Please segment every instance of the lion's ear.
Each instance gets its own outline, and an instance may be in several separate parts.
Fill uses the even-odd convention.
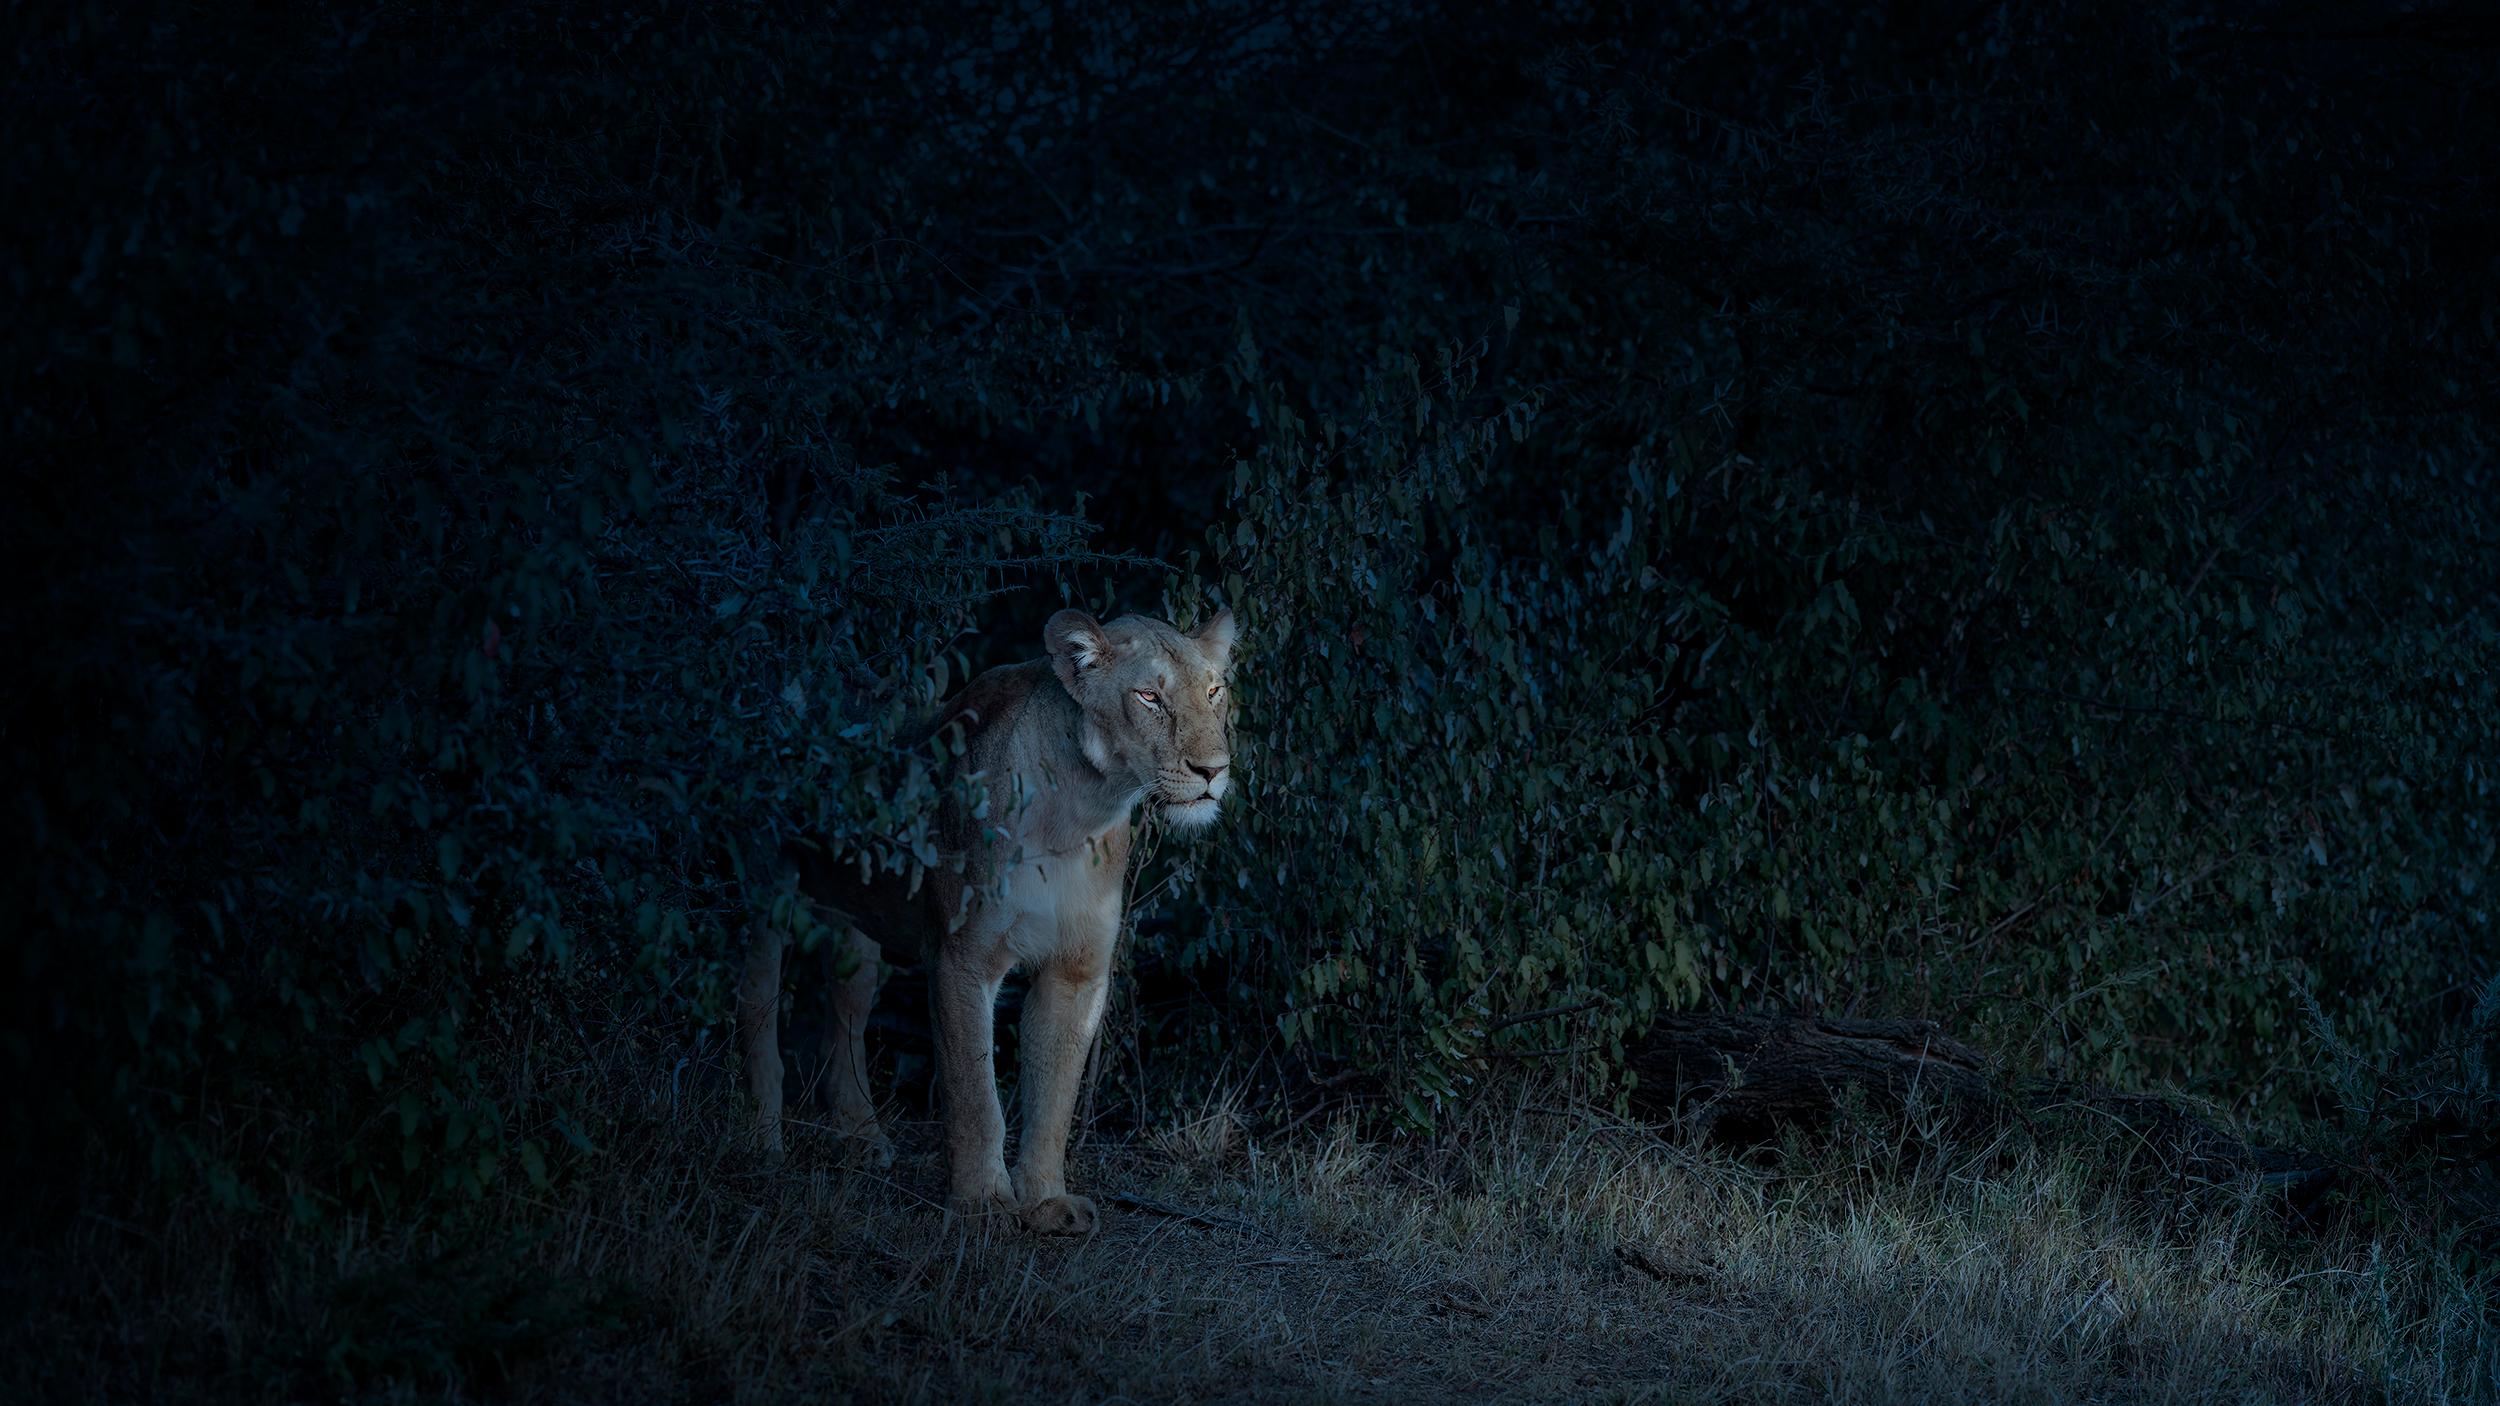
[[[1236,639],[1236,623],[1232,612],[1228,608],[1219,610],[1196,630],[1192,636],[1217,670],[1223,669],[1227,663]]]
[[[1107,660],[1111,653],[1111,646],[1099,622],[1091,615],[1081,610],[1065,609],[1054,614],[1045,624],[1044,641],[1058,678],[1073,692],[1080,675]]]

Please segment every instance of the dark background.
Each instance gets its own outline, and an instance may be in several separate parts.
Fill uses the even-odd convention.
[[[1103,1076],[1136,1107],[1221,1066],[1273,1093],[1354,1088],[1397,1125],[1429,1128],[1496,1070],[1531,1062],[1611,1098],[1621,1043],[1658,1010],[1699,1005],[1931,1016],[2035,1070],[2196,1093],[2256,1121],[2339,1127],[2368,1089],[2483,1118],[2465,1063],[2491,1053],[2495,531],[2495,22],[2479,7],[1904,3],[1772,6],[1408,5],[27,7],[10,19],[4,700],[13,1144],[85,1146],[40,1168],[102,1196],[164,1174],[242,1206],[421,1208],[564,1168],[608,1136],[578,1071],[715,1064],[751,866],[794,832],[898,866],[926,842],[930,759],[892,740],[907,713],[988,664],[1027,657],[1050,610],[1240,611],[1243,803],[1205,840],[1165,844],[1139,877],[1141,925]]]

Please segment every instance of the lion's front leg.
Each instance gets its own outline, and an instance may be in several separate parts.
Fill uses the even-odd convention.
[[[1089,1199],[1069,1194],[1065,1182],[1065,1155],[1072,1117],[1087,1056],[1100,1021],[1108,985],[1109,943],[1098,951],[1088,950],[1051,959],[1034,970],[1021,1028],[1023,1128],[1014,1180],[1023,1219],[1030,1228],[1048,1233],[1089,1233],[1096,1227],[1096,1209]]]
[[[994,1006],[1005,968],[985,943],[943,943],[932,961],[931,1000],[951,1184],[950,1201],[961,1213],[976,1214],[1009,1208],[1015,1199],[1004,1161],[1005,1126],[997,1094],[994,1052]]]

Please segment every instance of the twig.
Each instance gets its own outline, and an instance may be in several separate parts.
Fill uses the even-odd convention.
[[[1218,1212],[1196,1210],[1127,1193],[1115,1193],[1106,1198],[1110,1204],[1213,1228],[1233,1230],[1244,1234],[1258,1234],[1258,1227],[1247,1219]]]
[[[2010,685],[2011,691],[2049,698],[2103,711],[2159,717],[2214,726],[2247,729],[2270,728],[2336,740],[2379,742],[2384,740],[2374,734],[2322,727],[2278,718],[2264,717],[2237,719],[2210,716],[2190,710],[2160,705],[2140,704],[2079,694],[2066,691],[2017,684]]]
[[[1597,1048],[1593,1043],[1517,1051],[1505,1050],[1486,1051],[1481,1057],[1490,1060],[1524,1061],[1537,1059],[1556,1058],[1584,1054]]]
[[[1268,1134],[1270,1138],[1281,1140],[1323,1111],[1338,1106],[1324,1098],[1316,1101],[1308,1108]]]
[[[1598,996],[1570,1005],[1553,1007],[1510,1015],[1498,1019],[1485,1027],[1485,1034],[1489,1035],[1517,1026],[1557,1017],[1580,1013],[1606,1004],[1606,998]]]
[[[1627,1243],[1617,1243],[1613,1254],[1619,1262],[1669,1287],[1708,1285],[1712,1276],[1704,1271],[1686,1267],[1672,1267],[1664,1265],[1647,1252]]]

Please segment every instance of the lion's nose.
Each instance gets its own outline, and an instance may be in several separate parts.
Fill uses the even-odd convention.
[[[1211,784],[1223,774],[1229,763],[1229,758],[1220,758],[1209,761],[1191,763],[1191,769]]]

